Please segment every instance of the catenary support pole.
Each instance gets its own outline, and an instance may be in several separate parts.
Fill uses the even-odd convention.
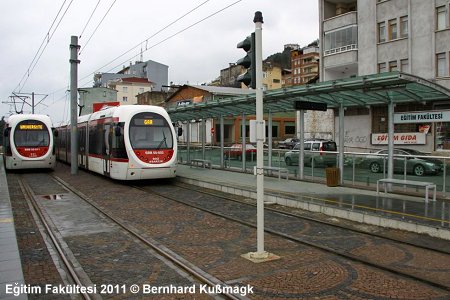
[[[71,36],[70,53],[70,108],[71,148],[71,174],[76,175],[78,171],[78,153],[77,124],[77,99],[78,91],[77,93],[78,71],[78,65],[80,62],[78,59],[78,51],[80,47],[78,44],[78,36]]]

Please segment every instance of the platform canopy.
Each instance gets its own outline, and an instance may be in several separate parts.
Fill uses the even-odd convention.
[[[385,73],[335,80],[268,91],[264,92],[263,108],[266,113],[270,111],[271,113],[295,111],[293,103],[297,100],[326,103],[328,108],[349,107],[380,105],[415,102],[426,103],[426,102],[450,99],[450,90],[444,87],[413,75],[397,72]],[[196,103],[181,107],[174,107],[167,110],[173,122],[194,120],[243,115],[255,115],[255,94],[246,95]]]

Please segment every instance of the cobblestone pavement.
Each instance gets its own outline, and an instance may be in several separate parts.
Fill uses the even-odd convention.
[[[327,248],[351,255],[384,266],[412,275],[427,279],[450,287],[450,254],[446,254],[427,250],[386,239],[364,234],[328,224],[323,224],[283,214],[273,211],[265,210],[265,227],[304,241],[325,246]],[[255,207],[216,197],[211,197],[210,193],[200,193],[195,190],[186,189],[172,185],[153,186],[151,190],[166,196],[183,195],[182,201],[190,204],[241,220],[256,224]],[[433,239],[436,243],[440,244],[439,239]]]
[[[112,291],[101,294],[101,298],[108,299],[134,299],[144,297],[142,290],[136,294],[130,292],[129,287],[134,284],[141,287],[145,285],[158,286],[167,286],[171,284],[175,286],[193,286],[197,282],[187,274],[172,266],[172,264],[136,239],[128,234],[95,211],[91,206],[72,196],[48,174],[39,174],[38,178],[34,175],[24,173],[23,177],[36,195],[35,197],[44,209],[47,216],[51,221],[51,226],[57,229],[64,242],[62,246],[69,257],[75,259],[83,278],[87,278],[87,282],[96,286],[99,294],[103,286],[108,285],[112,287]],[[176,299],[209,299],[208,294],[196,295],[177,293]],[[44,276],[39,272],[30,272],[32,276],[38,277],[44,283],[55,285],[48,276]],[[144,298],[172,299],[173,295],[160,295],[146,294]],[[47,266],[51,267],[52,263],[49,259]],[[34,295],[38,298],[44,295]],[[114,287],[119,287],[117,291]]]
[[[61,277],[51,257],[44,240],[40,233],[39,229],[33,218],[17,180],[19,174],[10,173],[7,178],[16,232],[21,261],[25,282],[26,285],[44,287],[46,283],[54,285],[63,284]],[[33,295],[28,295],[28,299],[70,299],[70,297],[50,294],[46,295]],[[36,173],[36,178],[41,178]]]
[[[130,187],[126,184],[81,171],[78,176],[70,176],[67,166],[59,165],[55,174],[82,192],[104,208],[138,230],[145,236],[155,239],[197,266],[207,272],[229,284],[248,284],[254,287],[255,294],[249,295],[252,299],[383,299],[450,299],[449,292],[416,281],[355,262],[303,245],[268,234],[265,235],[265,248],[282,258],[278,260],[257,264],[243,259],[240,255],[248,252],[255,251],[256,233],[254,229],[230,221]],[[161,181],[147,181],[149,186],[159,186]],[[114,248],[118,246],[113,244],[108,247]],[[179,197],[189,197],[185,194]]]

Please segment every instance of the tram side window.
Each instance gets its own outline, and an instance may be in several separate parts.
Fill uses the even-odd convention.
[[[100,155],[102,154],[103,140],[102,136],[103,130],[103,126],[99,124],[100,125],[90,126],[89,129],[89,153],[92,154]]]
[[[86,143],[86,127],[80,127],[82,128],[78,128],[78,137],[79,147],[79,151],[83,153],[85,151]]]
[[[112,133],[111,154],[113,157],[118,158],[127,158],[127,155],[125,147],[124,134],[124,125],[125,124],[121,123],[117,125],[116,125]]]

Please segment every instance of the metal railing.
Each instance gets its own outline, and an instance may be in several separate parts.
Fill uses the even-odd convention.
[[[315,182],[324,182],[326,177],[325,166],[319,163],[321,155],[335,155],[335,166],[343,169],[343,181],[345,185],[363,186],[375,188],[377,180],[387,176],[387,155],[367,152],[344,152],[344,162],[343,166],[339,166],[339,152],[321,151],[305,151],[305,158],[311,159],[311,163],[305,164],[304,168],[304,179]],[[447,175],[447,169],[449,166],[450,157],[423,155],[394,155],[394,178],[413,180],[424,180],[434,182],[444,198],[450,191],[450,179]],[[220,168],[221,162],[220,152],[220,147],[214,146],[206,146],[203,152],[201,145],[195,146],[191,145],[189,156],[187,153],[187,148],[183,145],[179,145],[178,150],[178,159],[180,163],[187,163],[188,156],[192,159],[206,159],[211,161],[214,168]],[[228,155],[236,148],[224,147],[224,169],[231,169],[244,172],[253,173],[253,168],[256,164],[256,153],[251,153],[246,156],[245,165],[242,159],[242,155]],[[423,174],[423,176],[414,175],[412,167],[410,165],[414,158],[421,158],[427,160],[434,159],[442,162],[442,169],[436,174]],[[288,168],[291,179],[300,178],[298,163],[293,165],[286,165],[285,157],[287,152],[292,150],[280,149],[272,149],[271,167]],[[264,165],[268,166],[269,161],[268,150],[264,148]],[[370,163],[376,161],[379,165],[379,172],[375,172],[371,168]],[[298,151],[294,153],[297,155]]]

